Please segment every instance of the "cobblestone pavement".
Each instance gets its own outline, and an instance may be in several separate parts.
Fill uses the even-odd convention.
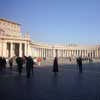
[[[100,65],[98,62],[97,64],[93,63],[90,64],[84,64],[83,67],[83,72],[81,75],[78,71],[78,67],[75,65],[68,65],[60,66],[59,71],[56,75],[52,71],[52,66],[44,67],[43,66],[34,68],[34,74],[28,79],[27,80],[26,75],[25,71],[23,71],[22,76],[19,76],[16,70],[13,70],[11,73],[9,69],[6,70],[6,72],[0,72],[0,100],[100,100]]]

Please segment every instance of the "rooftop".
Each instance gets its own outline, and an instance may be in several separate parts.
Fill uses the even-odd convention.
[[[3,18],[0,18],[1,21],[5,21],[9,23],[20,25],[22,25],[16,22],[12,21],[11,21],[7,19]]]

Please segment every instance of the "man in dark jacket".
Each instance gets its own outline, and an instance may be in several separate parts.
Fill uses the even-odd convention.
[[[9,61],[10,69],[12,72],[13,62],[13,58],[10,58]]]
[[[3,56],[2,61],[2,66],[4,70],[6,69],[6,65],[7,63],[5,58]]]
[[[33,72],[33,64],[34,64],[33,60],[31,56],[29,56],[28,58],[27,56],[26,66],[27,78],[31,77],[30,76],[30,72],[34,73]]]
[[[78,58],[77,59],[77,63],[79,68],[79,72],[82,73],[82,58],[80,57]]]
[[[18,70],[19,74],[20,75],[21,75],[23,66],[23,59],[21,57],[17,57],[16,60]]]
[[[55,57],[53,65],[53,72],[58,72],[58,59],[59,58]]]

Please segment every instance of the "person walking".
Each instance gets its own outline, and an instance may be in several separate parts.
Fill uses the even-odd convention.
[[[21,75],[23,66],[23,59],[21,57],[17,57],[16,60],[18,70],[19,74],[20,75]]]
[[[10,69],[12,72],[13,62],[13,58],[10,58],[9,61]]]
[[[3,56],[2,61],[2,66],[4,71],[5,71],[7,62],[6,61],[6,60]]]
[[[58,59],[59,58],[55,57],[53,65],[53,72],[56,72],[54,73],[58,72]]]
[[[31,56],[30,56],[28,58],[27,56],[26,67],[27,78],[29,78],[30,76],[31,71],[33,75],[33,60]]]
[[[79,72],[82,73],[82,58],[80,57],[78,58],[77,59],[77,63],[79,68]]]

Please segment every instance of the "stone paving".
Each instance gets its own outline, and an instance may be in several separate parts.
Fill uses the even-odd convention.
[[[59,73],[55,74],[52,72],[52,68],[51,66],[45,67],[35,67],[33,76],[32,76],[28,79],[26,78],[26,74],[24,71],[20,77],[16,71],[9,72],[8,68],[6,72],[0,73],[0,100],[100,100],[100,65],[98,62],[97,64],[93,63],[89,64],[84,64],[83,67],[83,72],[81,75],[78,71],[78,67],[75,65],[68,65],[60,66],[59,71]]]

